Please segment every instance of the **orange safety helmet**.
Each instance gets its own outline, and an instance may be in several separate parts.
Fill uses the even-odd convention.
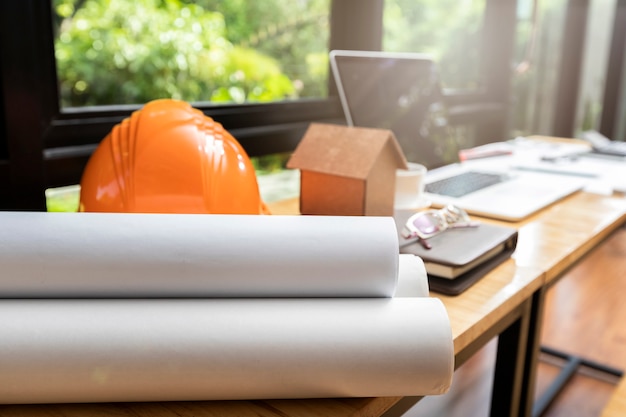
[[[90,212],[170,213],[255,214],[269,214],[260,196],[255,171],[249,158],[239,143],[218,123],[183,101],[164,99],[150,102],[114,127],[99,145],[89,161],[82,175],[79,211]]]

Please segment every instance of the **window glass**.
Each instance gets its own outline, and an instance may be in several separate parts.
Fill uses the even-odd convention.
[[[440,67],[441,77],[444,88],[459,89],[477,89],[481,85],[479,64],[482,27],[485,8],[485,0],[385,0],[384,9],[384,26],[383,49],[387,51],[402,52],[416,52],[430,54]]]
[[[383,50],[393,52],[416,52],[430,55],[437,64],[437,72],[440,83],[446,92],[452,90],[478,92],[483,83],[481,78],[480,65],[483,23],[486,5],[486,0],[385,0],[383,22]],[[453,126],[447,123],[446,117],[437,117],[440,134],[427,138],[435,144],[434,151],[439,159],[438,165],[458,161],[458,149],[475,146],[475,126],[457,124]],[[437,107],[428,110],[433,113],[423,121],[438,115]]]
[[[510,124],[511,136],[534,134],[552,134],[556,103],[561,51],[563,39],[564,22],[567,0],[559,0],[542,1],[536,0],[522,0],[518,3],[516,35],[516,61],[513,68],[512,85],[512,93],[513,97],[510,118]]]
[[[322,97],[327,96],[329,16],[330,0],[302,0],[294,1],[272,0],[257,1],[252,0],[54,0],[55,54],[62,107],[126,104],[141,104],[156,98],[175,98],[191,102],[206,101],[225,103],[264,102],[307,97]]]
[[[613,24],[606,24],[615,20],[616,0],[592,0],[589,5],[589,14],[587,22],[587,34],[584,49],[584,59],[581,69],[580,89],[577,106],[577,113],[575,127],[575,134],[591,129],[600,130],[606,73],[608,68],[613,29]]]

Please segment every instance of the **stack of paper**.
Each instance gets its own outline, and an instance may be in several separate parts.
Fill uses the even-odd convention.
[[[391,218],[312,216],[262,216],[59,213],[1,213],[0,266],[3,272],[0,290],[0,403],[42,403],[391,396],[437,395],[448,390],[453,372],[453,346],[448,316],[440,300],[429,298],[425,269],[419,257],[399,255],[395,224]]]

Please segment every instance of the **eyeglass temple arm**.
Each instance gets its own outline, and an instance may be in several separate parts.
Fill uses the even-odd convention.
[[[419,243],[425,249],[431,249],[432,247],[430,243],[425,239],[423,239],[414,234],[406,235],[403,232],[402,235],[405,239],[411,239],[408,241],[404,242],[399,245],[399,249],[410,245],[415,243]]]

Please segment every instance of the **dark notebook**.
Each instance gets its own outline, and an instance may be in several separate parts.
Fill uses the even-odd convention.
[[[515,228],[484,223],[476,227],[449,229],[440,234],[428,239],[431,249],[426,249],[414,239],[404,239],[400,233],[406,221],[413,213],[406,211],[397,211],[394,216],[398,230],[400,253],[409,253],[419,256],[424,262],[428,275],[430,290],[451,295],[459,294],[471,286],[492,269],[510,257],[516,247],[518,234]]]

